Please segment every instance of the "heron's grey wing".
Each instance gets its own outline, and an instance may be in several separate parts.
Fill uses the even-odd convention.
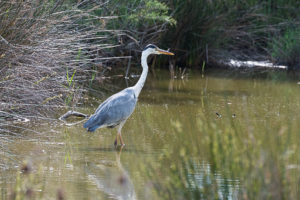
[[[98,107],[95,112],[96,113],[100,110],[107,105],[107,103],[111,101],[111,100],[115,98],[113,97],[117,94],[115,94],[111,96],[98,106]],[[121,90],[120,92],[122,92]]]
[[[112,96],[102,103],[96,111],[94,115],[92,115],[88,121],[84,124],[84,128],[89,128],[89,131],[93,131],[102,126],[112,126],[116,125],[125,120],[131,115],[134,110],[137,100],[133,90],[128,88]]]

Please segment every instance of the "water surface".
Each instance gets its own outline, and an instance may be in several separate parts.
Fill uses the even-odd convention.
[[[234,71],[210,70],[203,75],[197,72],[189,72],[187,77],[171,80],[168,72],[158,70],[154,75],[150,74],[140,97],[136,110],[123,128],[123,137],[126,147],[115,150],[113,144],[117,129],[101,129],[89,134],[79,125],[68,127],[58,121],[27,125],[25,130],[19,130],[22,136],[5,136],[1,144],[2,158],[0,173],[1,197],[6,200],[13,195],[27,195],[37,199],[54,199],[61,195],[68,199],[295,199],[299,198],[299,166],[300,94],[300,87],[296,78],[288,76],[286,72],[260,73],[256,74]],[[77,109],[85,113],[93,113],[97,106],[94,102]],[[118,79],[114,81],[117,86],[110,94],[118,91],[126,86],[124,79]],[[135,84],[136,79],[131,79],[129,85]],[[96,99],[99,103],[104,99]]]

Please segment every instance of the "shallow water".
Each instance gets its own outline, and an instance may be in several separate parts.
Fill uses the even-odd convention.
[[[295,77],[291,78],[284,72],[277,72],[253,74],[235,71],[210,70],[203,75],[197,72],[189,72],[187,78],[171,80],[167,71],[156,71],[155,76],[150,74],[140,97],[136,110],[124,126],[122,135],[127,146],[114,150],[113,143],[116,133],[116,129],[102,129],[89,134],[79,125],[68,127],[58,121],[27,125],[27,128],[35,131],[22,131],[22,137],[14,136],[6,136],[1,149],[2,164],[0,170],[1,197],[6,200],[13,195],[19,196],[26,195],[36,199],[54,199],[60,196],[69,199],[295,199],[299,198],[300,162],[299,146],[300,114],[300,85]],[[89,107],[85,106],[77,109],[85,113],[92,113],[96,109],[97,105]],[[121,89],[126,87],[125,81],[118,79],[116,83]],[[130,86],[137,80],[131,80]]]

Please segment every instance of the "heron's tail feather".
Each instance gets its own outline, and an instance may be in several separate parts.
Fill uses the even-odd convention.
[[[85,122],[83,126],[85,128],[90,128],[93,124],[95,121],[94,117],[95,118],[93,115],[88,119],[89,120]]]
[[[93,132],[102,125],[101,121],[99,118],[98,120],[96,115],[92,115],[84,124],[83,127],[88,129],[89,132]]]

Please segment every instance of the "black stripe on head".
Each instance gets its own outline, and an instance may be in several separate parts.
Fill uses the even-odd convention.
[[[154,49],[159,48],[157,46],[152,44],[148,44],[144,49],[143,51],[147,50],[149,48],[153,48]]]

